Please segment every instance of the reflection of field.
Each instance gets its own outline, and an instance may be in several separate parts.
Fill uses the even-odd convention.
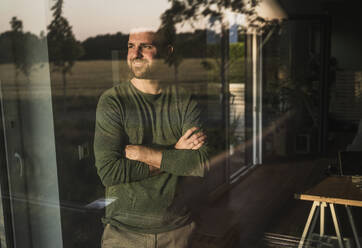
[[[71,73],[67,75],[67,82],[66,93],[67,97],[88,96],[98,96],[106,89],[112,87],[114,81],[124,81],[128,79],[128,69],[126,61],[116,61],[118,62],[106,61],[79,61],[75,63]],[[182,84],[202,94],[218,94],[219,88],[218,83],[212,84],[205,88],[205,84],[210,84],[210,82],[218,82],[219,69],[212,59],[209,61],[215,65],[213,69],[207,70],[201,65],[202,59],[184,59],[178,70],[178,81]],[[21,73],[18,74],[17,79],[20,94],[26,96],[32,91],[31,96],[35,97],[39,95],[48,94],[49,80],[51,78],[52,96],[63,96],[63,83],[61,73],[56,71],[49,70],[48,63],[42,66],[38,65],[32,70],[28,79]],[[15,66],[10,64],[0,65],[0,76],[3,86],[3,91],[8,98],[15,93]],[[160,71],[157,76],[162,80],[166,82],[174,82],[175,75],[174,68],[169,67],[160,60]],[[234,81],[237,77],[239,82],[243,79],[242,66],[241,62],[230,68],[230,78]],[[218,89],[209,88],[214,84]]]
[[[64,122],[61,126],[71,125],[77,119],[83,119],[93,122],[98,98],[105,90],[112,87],[115,82],[124,81],[128,80],[129,75],[128,67],[126,61],[80,61],[76,62],[72,70],[71,74],[67,75],[66,98],[64,98],[64,90],[62,76],[60,72],[49,69],[49,64],[39,65],[35,66],[28,79],[24,74],[20,73],[16,76],[14,65],[8,64],[0,65],[0,78],[2,82],[3,93],[4,99],[13,99],[18,98],[24,101],[35,101],[38,99],[52,97],[53,108],[55,121],[71,121],[66,125]],[[202,66],[203,59],[184,59],[178,69],[178,83],[199,97],[199,101],[202,107],[207,110],[207,118],[211,125],[222,122],[221,89],[221,84],[219,78],[219,71],[216,61],[212,59],[208,59],[209,64],[213,65],[211,69],[207,70]],[[231,83],[238,83],[230,85],[231,101],[232,106],[230,107],[231,121],[239,118],[240,124],[237,124],[234,136],[240,136],[244,129],[243,123],[244,105],[244,87],[240,83],[243,82],[243,59],[234,63],[230,68],[228,75]],[[174,68],[168,66],[160,60],[160,71],[157,76],[163,81],[168,82],[174,82],[175,77]],[[73,129],[64,130],[64,137],[73,132]],[[80,130],[74,129],[77,134]],[[15,84],[15,75],[17,79]],[[76,136],[76,133],[70,136]]]
[[[64,138],[72,139],[80,135],[91,136],[93,131],[96,105],[102,92],[113,86],[115,82],[128,80],[128,67],[126,61],[77,61],[72,70],[71,74],[67,75],[66,98],[64,98],[64,90],[61,72],[49,69],[49,64],[35,66],[28,79],[24,74],[18,73],[17,80],[15,84],[15,66],[10,64],[0,65],[0,77],[3,88],[3,96],[7,99],[19,98],[23,101],[33,101],[44,98],[52,97],[54,120],[59,128],[57,133]],[[207,112],[207,118],[218,137],[223,134],[219,130],[222,121],[221,86],[218,66],[215,59],[208,59],[209,64],[213,65],[211,69],[207,70],[202,66],[203,59],[184,59],[178,69],[178,83],[199,97],[200,104]],[[231,136],[243,138],[244,122],[244,87],[240,83],[244,81],[243,60],[234,62],[230,69],[228,75],[231,83],[230,88],[232,98],[230,100],[232,106],[230,107],[231,123],[235,126]],[[160,60],[160,71],[157,76],[164,82],[174,82],[174,68],[168,66]],[[74,127],[78,125],[84,128]],[[84,143],[88,139],[84,138]],[[220,150],[222,145],[220,141]]]
[[[49,69],[49,64],[35,66],[28,79],[23,73],[18,73],[15,84],[15,66],[10,64],[0,65],[0,78],[2,82],[3,93],[4,99],[13,99],[18,98],[25,102],[44,98],[53,97],[52,101],[55,121],[63,121],[58,127],[80,125],[77,120],[82,120],[84,126],[89,126],[89,136],[93,131],[93,125],[98,97],[107,89],[112,87],[115,82],[128,80],[128,67],[126,61],[79,61],[75,63],[71,73],[67,75],[66,98],[64,98],[64,90],[61,72]],[[178,69],[178,83],[199,97],[199,101],[202,107],[207,110],[207,118],[211,126],[215,127],[215,133],[219,133],[217,126],[222,123],[221,86],[218,66],[215,59],[208,59],[209,64],[213,65],[211,69],[207,70],[202,66],[203,59],[184,59]],[[243,60],[238,60],[231,66],[228,75],[230,80],[231,102],[230,114],[232,123],[235,119],[239,119],[233,136],[241,136],[244,129],[243,121],[244,109],[244,87],[240,83],[244,82]],[[168,66],[160,60],[160,71],[157,76],[165,82],[174,82],[174,68]],[[69,128],[61,128],[58,132],[64,137],[70,136],[74,138],[87,129]]]
[[[71,74],[67,75],[67,96],[94,96],[99,94],[106,89],[112,87],[113,83],[113,80],[118,78],[113,76],[116,71],[112,71],[112,61],[78,61],[73,68]],[[35,66],[30,75],[29,80],[21,73],[17,76],[18,80],[19,90],[20,92],[27,91],[30,89],[39,93],[43,93],[47,91],[50,77],[53,91],[52,94],[56,96],[63,96],[63,83],[61,73],[52,71],[49,73],[47,65],[49,64],[44,64],[44,66]],[[194,60],[190,59],[181,65],[179,76],[180,80],[194,81],[195,80],[205,79],[207,72],[201,66],[198,60]],[[0,78],[2,81],[6,95],[11,94],[15,91],[15,66],[8,64],[0,66]],[[169,81],[173,81],[173,71],[164,64],[161,66],[160,77],[164,80]],[[119,61],[119,79],[122,81],[128,79],[128,71],[126,61]]]

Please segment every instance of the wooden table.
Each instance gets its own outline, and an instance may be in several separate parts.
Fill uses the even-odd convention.
[[[307,237],[310,238],[315,226],[319,213],[320,215],[320,236],[324,236],[324,227],[325,207],[329,205],[338,241],[340,247],[344,248],[343,238],[340,227],[339,221],[335,211],[335,204],[339,204],[345,206],[352,229],[357,248],[361,248],[358,236],[350,206],[362,207],[362,194],[361,177],[339,176],[332,176],[327,178],[312,188],[301,194],[295,194],[295,198],[302,200],[313,201],[313,204],[310,211],[298,248],[302,248]],[[315,211],[319,209],[321,211]]]

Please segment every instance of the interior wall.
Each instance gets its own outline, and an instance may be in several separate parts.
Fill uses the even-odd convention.
[[[362,18],[361,14],[362,8],[362,2],[359,0],[351,0],[347,1],[339,0],[306,0],[302,1],[292,0],[279,0],[279,3],[286,12],[289,17],[294,16],[319,15],[330,15],[332,19],[331,50],[331,55],[337,59],[341,69],[359,70],[362,66],[362,46],[362,34],[359,30],[362,24]]]
[[[362,6],[362,2],[356,2],[352,3],[350,2],[348,3],[338,4],[331,6],[329,11],[332,17],[332,31],[331,52],[332,56],[336,58],[338,63],[339,68],[349,70],[362,70],[362,34],[359,30],[362,25],[362,18],[361,14]]]

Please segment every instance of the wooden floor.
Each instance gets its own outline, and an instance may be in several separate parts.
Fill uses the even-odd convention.
[[[269,163],[258,166],[248,174],[227,193],[212,204],[205,211],[201,225],[201,231],[214,238],[210,247],[231,247],[229,243],[234,243],[233,247],[268,247],[264,239],[266,233],[284,235],[299,238],[301,235],[312,203],[293,199],[294,193],[300,193],[308,189],[327,176],[326,171],[330,160],[321,158],[302,158],[296,158],[291,161]],[[356,209],[360,211],[355,216],[357,228],[362,224],[357,220],[362,217],[360,209]],[[342,219],[342,228],[347,225],[347,217],[341,213]],[[229,234],[237,232],[238,240],[234,240],[235,236]],[[331,228],[326,228],[327,232],[333,233]],[[222,240],[218,246],[216,240]],[[347,227],[345,234],[350,233]],[[326,220],[327,227],[331,224]],[[233,239],[232,242],[226,239]]]

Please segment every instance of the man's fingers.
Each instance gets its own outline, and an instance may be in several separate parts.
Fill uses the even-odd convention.
[[[197,137],[197,140],[200,141],[204,140],[208,137],[203,133]]]
[[[203,141],[199,143],[195,146],[190,149],[194,150],[197,150],[202,147],[202,145],[206,142]]]
[[[196,131],[200,129],[197,127],[193,127],[189,129],[185,132],[185,133],[179,140],[176,144],[175,147],[177,149],[191,149],[196,150],[198,149],[204,144],[207,137],[202,131]]]
[[[185,132],[185,134],[180,138],[188,139],[191,134],[197,130],[198,130],[198,127],[193,127],[189,129]]]
[[[199,142],[205,141],[207,137],[208,136],[204,135],[200,137],[196,140]]]
[[[200,141],[205,139],[206,137],[206,136],[203,132],[199,132],[191,136],[188,140],[189,143],[192,143],[196,141]]]

